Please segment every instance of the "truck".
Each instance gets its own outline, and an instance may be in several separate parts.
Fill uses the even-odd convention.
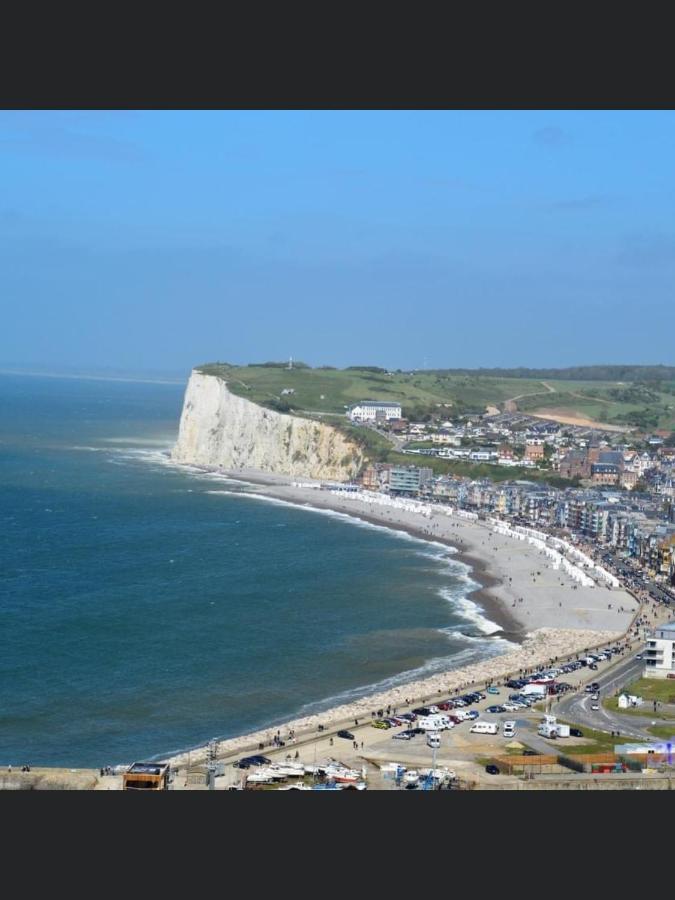
[[[530,683],[521,688],[521,693],[525,696],[532,696],[544,698],[548,692],[548,684],[540,684]]]
[[[546,715],[542,721],[538,728],[538,735],[552,739],[570,737],[570,726],[557,722],[556,716]]]
[[[558,735],[557,732],[557,726],[551,724],[541,723],[538,727],[538,735],[547,738],[552,739],[556,739]]]

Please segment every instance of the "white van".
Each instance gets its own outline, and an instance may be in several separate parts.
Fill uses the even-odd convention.
[[[503,736],[506,738],[514,738],[516,731],[516,721],[505,721],[503,724]]]
[[[498,723],[495,722],[479,721],[472,726],[470,730],[472,733],[483,734],[489,734],[494,735],[498,734]]]
[[[426,736],[427,740],[426,742],[429,747],[433,749],[438,749],[441,745],[441,737],[440,732],[436,731],[429,731]]]

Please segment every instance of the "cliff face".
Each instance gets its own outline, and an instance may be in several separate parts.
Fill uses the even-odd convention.
[[[224,381],[219,378],[193,371],[189,380],[184,400],[178,439],[170,457],[177,462],[229,469],[248,467],[294,476],[345,481],[357,474],[363,460],[362,451],[335,428],[325,424],[269,410],[230,393]]]

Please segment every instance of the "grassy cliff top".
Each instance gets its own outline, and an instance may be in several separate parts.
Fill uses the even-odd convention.
[[[313,416],[343,416],[349,405],[365,398],[401,403],[404,416],[414,420],[430,413],[452,416],[461,413],[483,413],[488,405],[502,409],[505,401],[513,399],[518,409],[528,412],[577,417],[597,422],[632,426],[640,430],[675,429],[675,371],[664,367],[590,367],[562,370],[441,370],[389,373],[376,367],[314,368],[296,362],[291,370],[283,363],[241,366],[232,366],[225,363],[210,363],[197,367],[198,371],[223,378],[232,392],[253,402],[283,411],[291,410]],[[521,372],[556,372],[558,377],[521,377]],[[601,380],[597,375],[618,373],[623,376],[623,381]],[[588,376],[586,380],[569,378],[571,374]]]

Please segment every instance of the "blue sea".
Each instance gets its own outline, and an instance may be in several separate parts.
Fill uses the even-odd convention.
[[[203,743],[260,728],[500,652],[509,645],[501,638],[488,636],[497,629],[466,596],[478,586],[448,548],[343,516],[242,496],[250,487],[217,475],[171,464],[167,455],[176,437],[184,385],[0,374],[0,765],[98,766],[156,758]]]

